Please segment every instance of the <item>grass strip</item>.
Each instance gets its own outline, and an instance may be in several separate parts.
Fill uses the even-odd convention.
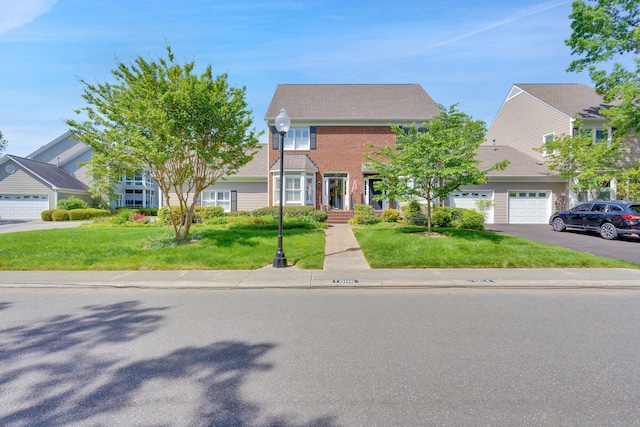
[[[83,227],[0,234],[0,270],[141,270],[256,269],[272,264],[277,247],[277,230],[220,230],[204,227],[194,227],[191,236],[192,240],[186,244],[173,246],[161,243],[171,240],[172,234],[171,229],[152,226],[124,227]],[[320,230],[295,229],[284,231],[283,246],[288,262],[304,269],[322,269],[324,257],[324,232]]]
[[[640,265],[626,261],[601,257],[581,251],[577,251],[507,235],[483,231],[451,229],[436,229],[438,236],[427,236],[423,227],[389,228],[354,228],[354,233],[371,268],[544,268],[567,267],[593,267],[640,268]]]

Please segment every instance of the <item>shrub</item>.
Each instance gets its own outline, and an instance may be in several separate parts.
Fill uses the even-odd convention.
[[[40,214],[43,221],[53,221],[52,214],[54,210],[44,210],[46,211],[42,211],[41,214]]]
[[[412,218],[423,218],[424,216],[422,213],[422,207],[417,200],[411,200],[408,204],[402,207],[402,209],[405,219]]]
[[[69,219],[72,220],[87,220],[99,217],[103,217],[111,215],[110,211],[105,210],[101,209],[89,208],[84,209],[76,209],[68,211]]]
[[[57,209],[52,212],[52,217],[53,221],[68,221],[70,220],[68,210]]]
[[[85,209],[89,207],[87,203],[82,200],[77,198],[73,196],[68,197],[70,198],[58,200],[57,205],[57,209],[63,210]]]
[[[194,214],[194,222],[203,223],[212,218],[224,216],[224,208],[220,206],[196,206]]]
[[[376,224],[382,220],[376,215],[375,211],[372,206],[367,205],[363,204],[356,204],[354,207],[354,218],[349,221],[350,224],[367,225]]]
[[[439,228],[451,227],[453,224],[453,219],[451,211],[448,207],[436,207],[432,213],[432,226]]]
[[[463,213],[459,224],[459,228],[480,230],[484,230],[484,224],[485,216],[481,213],[474,210],[465,209]]]
[[[240,216],[251,216],[251,212],[249,211],[233,211],[225,213],[225,216],[231,216],[229,217]]]
[[[158,209],[157,215],[159,219],[163,225],[171,225],[171,218],[169,215],[169,210],[167,206],[164,206]],[[180,215],[180,206],[171,206],[172,215],[176,223],[182,223]]]
[[[397,222],[400,216],[400,211],[395,209],[387,209],[382,211],[381,217],[383,221],[388,222]]]
[[[294,217],[300,217],[307,216],[316,209],[312,206],[283,206],[283,216],[291,218]],[[270,206],[253,210],[251,215],[259,217],[262,216],[279,216],[279,206]]]
[[[319,223],[323,223],[327,221],[328,217],[328,215],[326,211],[320,210],[314,210],[310,212],[309,217],[314,221]]]

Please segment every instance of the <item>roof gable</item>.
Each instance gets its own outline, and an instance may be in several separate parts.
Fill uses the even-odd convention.
[[[607,104],[600,95],[597,94],[594,88],[583,84],[515,84],[510,93],[507,101],[513,97],[521,93],[517,90],[523,91],[558,110],[570,117],[578,116],[584,118],[592,118],[601,119],[605,118],[598,112],[603,108],[608,108],[616,104],[613,103]]]
[[[265,120],[274,119],[283,107],[292,119],[357,120],[416,121],[424,121],[440,113],[440,108],[419,84],[279,84],[276,90],[265,116]]]
[[[53,188],[57,188],[73,190],[87,191],[88,187],[76,178],[57,166],[47,163],[32,160],[10,155],[6,156],[22,167],[31,174],[49,184]]]

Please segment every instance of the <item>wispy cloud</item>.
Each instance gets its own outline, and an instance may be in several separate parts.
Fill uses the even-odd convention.
[[[427,48],[429,50],[453,44],[459,41],[473,36],[511,23],[530,16],[535,15],[571,2],[571,0],[557,0],[539,4],[520,10],[509,16],[500,20],[457,36],[453,38],[432,44]]]
[[[4,33],[12,29],[18,28],[27,24],[35,19],[39,16],[49,11],[52,6],[58,0],[4,0],[2,3],[2,12],[0,15],[0,34]]]

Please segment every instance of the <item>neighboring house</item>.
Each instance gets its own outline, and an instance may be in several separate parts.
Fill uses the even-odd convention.
[[[90,202],[89,189],[87,185],[72,175],[56,165],[6,154],[0,161],[0,219],[19,219],[40,218],[40,213],[44,210],[55,209],[58,201],[73,196]]]
[[[222,206],[226,212],[241,211],[250,211],[267,206],[269,201],[268,196],[268,147],[262,143],[252,160],[239,169],[238,173],[224,177],[202,192],[196,204],[203,206]],[[169,203],[163,199],[160,206],[164,206],[168,204],[177,205],[177,197],[174,192],[170,197]],[[189,197],[189,202],[194,199]]]
[[[364,153],[371,150],[365,147],[366,141],[380,147],[386,144],[395,145],[395,137],[389,125],[401,125],[422,124],[440,113],[440,109],[419,84],[279,84],[264,117],[271,133],[268,151],[269,177],[268,183],[269,205],[277,205],[279,201],[279,135],[274,126],[276,117],[283,107],[291,119],[291,127],[284,139],[284,200],[286,205],[303,205],[334,210],[351,210],[355,203],[369,204],[378,210],[389,208],[389,200],[375,202],[373,185],[378,179],[376,171],[369,168],[364,160]]]
[[[91,203],[86,163],[91,160],[92,150],[89,145],[73,138],[71,132],[67,132],[24,158],[11,155],[6,155],[0,159],[0,219],[15,218],[22,219],[39,218],[42,210],[55,209],[58,201],[73,196]],[[122,183],[115,190],[119,197],[118,206],[144,207],[157,207],[157,185],[142,174],[137,176],[123,178]]]
[[[611,137],[612,131],[604,117],[599,114],[600,109],[608,107],[594,89],[582,84],[514,84],[508,94],[488,131],[486,142],[478,152],[478,158],[488,166],[504,158],[511,160],[511,164],[505,171],[495,171],[489,174],[489,180],[485,185],[463,187],[462,192],[451,195],[449,203],[456,206],[473,206],[476,198],[491,198],[494,203],[492,215],[488,222],[503,223],[546,223],[553,212],[577,204],[577,198],[567,190],[567,180],[560,177],[558,173],[547,169],[544,163],[547,154],[533,150],[542,146],[544,142],[564,134],[573,135],[577,132],[577,118],[582,122],[582,128],[593,130],[595,141],[605,140]],[[610,197],[615,197],[615,188],[611,187]]]

